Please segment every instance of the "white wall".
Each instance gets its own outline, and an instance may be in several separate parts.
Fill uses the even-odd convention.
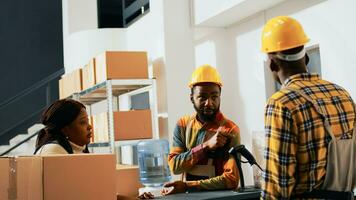
[[[123,51],[127,50],[127,35],[125,29],[117,28],[106,28],[104,29],[93,29],[75,32],[68,35],[65,39],[66,44],[64,49],[65,55],[64,53],[65,58],[64,61],[66,74],[76,69],[80,68],[89,63],[90,59],[105,51]]]
[[[195,24],[199,24],[209,19],[210,18],[215,16],[222,12],[223,12],[233,7],[238,4],[246,0],[193,0],[194,4],[193,2],[195,13],[194,11]]]
[[[68,33],[70,34],[76,32],[90,29],[94,29],[98,27],[97,6],[97,0],[62,0],[64,1],[62,2],[67,1],[68,9],[68,15],[70,20],[68,20]]]
[[[97,0],[62,0],[62,8],[63,30],[63,35],[64,63],[66,72],[69,72],[83,65],[81,61],[79,65],[77,60],[79,60],[83,53],[79,52],[79,58],[76,57],[77,49],[82,51],[86,49],[85,46],[88,46],[88,44],[84,45],[81,49],[81,46],[77,46],[72,50],[73,41],[77,45],[78,45],[76,41],[72,40],[77,37],[70,39],[68,39],[71,35],[77,32],[81,31],[92,30],[97,29],[98,25],[97,12]],[[73,62],[73,57],[75,58]],[[80,44],[80,40],[78,43]]]
[[[169,115],[168,114],[167,91],[167,76],[168,66],[166,65],[165,48],[164,17],[164,5],[163,0],[156,0],[154,1],[150,1],[150,10],[147,14],[130,26],[127,30],[127,50],[137,51],[138,50],[143,51],[147,51],[149,59],[149,62],[152,68],[153,72],[153,77],[156,78],[157,86],[157,94],[158,108],[160,132],[160,138],[170,139],[169,135],[168,124]]]
[[[189,98],[190,90],[188,86],[190,76],[195,67],[194,64],[194,34],[191,26],[190,9],[190,1],[172,0],[174,1],[164,1],[164,22],[165,44],[165,54],[167,86],[168,117],[169,137],[172,138],[173,130],[177,121],[181,116],[193,113],[193,108]]]
[[[144,16],[127,28],[127,45],[128,50],[142,50],[148,52],[149,60],[153,61],[154,60],[164,56],[164,33],[163,10],[163,0],[157,0],[155,1],[150,1],[150,11]]]
[[[280,3],[286,0],[269,0],[265,1],[257,0],[193,0],[194,19],[195,25],[199,26],[218,27],[227,27],[234,23],[250,16],[256,13],[269,8]]]

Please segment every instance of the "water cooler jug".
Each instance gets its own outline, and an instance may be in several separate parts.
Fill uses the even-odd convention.
[[[148,140],[140,141],[137,146],[138,160],[140,177],[140,181],[145,187],[139,189],[139,194],[142,194],[144,192],[150,192],[156,196],[160,196],[160,192],[163,187],[163,184],[170,181],[171,177],[169,168],[168,164],[169,144],[167,140],[160,139],[158,140]]]

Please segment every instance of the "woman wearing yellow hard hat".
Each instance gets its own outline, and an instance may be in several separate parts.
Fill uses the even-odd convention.
[[[265,154],[266,160],[266,165],[262,187],[262,199],[320,198],[333,198],[333,196],[342,199],[342,195],[348,195],[356,185],[356,155],[353,151],[356,142],[356,138],[354,102],[349,93],[340,86],[322,79],[316,74],[309,74],[306,67],[308,60],[304,47],[309,40],[299,22],[287,16],[279,16],[268,21],[263,28],[262,37],[262,51],[267,53],[269,61],[268,65],[274,76],[275,80],[282,84],[282,89],[269,98],[265,110],[265,120],[266,142],[267,146]],[[339,151],[343,151],[342,156]]]

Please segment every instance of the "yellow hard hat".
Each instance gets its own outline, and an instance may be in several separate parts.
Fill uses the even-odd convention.
[[[209,65],[203,65],[197,68],[196,68],[192,74],[190,84],[189,82],[189,87],[193,87],[195,85],[199,83],[203,83],[207,82],[210,83],[214,83],[220,86],[221,88],[222,84],[221,79],[219,74],[215,68]]]
[[[262,36],[262,51],[266,53],[270,53],[275,52],[291,49],[303,45],[309,41],[309,39],[306,35],[300,23],[296,20],[290,17],[286,16],[279,16],[269,20],[265,25],[263,29]]]

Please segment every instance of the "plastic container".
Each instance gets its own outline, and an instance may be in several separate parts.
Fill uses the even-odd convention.
[[[137,146],[138,160],[139,167],[140,171],[140,182],[147,187],[158,187],[163,186],[163,184],[170,181],[171,177],[170,171],[169,169],[168,162],[169,144],[167,140],[159,139],[161,140],[150,140],[140,141]]]

